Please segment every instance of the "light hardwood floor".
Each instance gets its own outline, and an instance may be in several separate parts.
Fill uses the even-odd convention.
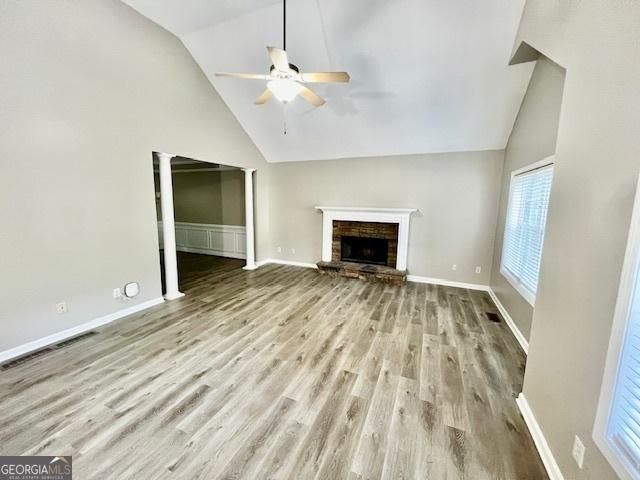
[[[242,271],[240,261],[180,254],[181,287],[187,296],[108,325],[92,336],[0,372],[0,454],[73,454],[74,478],[81,479],[267,479],[548,479],[513,398],[521,389],[525,357],[504,322],[490,321],[485,312],[498,313],[486,293],[422,284],[395,287],[325,276],[311,269],[270,265],[251,272]]]

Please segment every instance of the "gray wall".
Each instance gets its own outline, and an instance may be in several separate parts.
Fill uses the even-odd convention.
[[[543,57],[536,64],[527,92],[524,98],[506,148],[498,221],[496,231],[491,283],[492,288],[524,336],[529,339],[533,314],[533,308],[512,286],[500,272],[505,221],[508,204],[511,175],[513,171],[548,157],[555,153],[565,73],[563,68]]]
[[[329,161],[281,163],[271,165],[270,211],[273,255],[281,259],[315,263],[321,259],[322,215],[314,209],[315,205],[389,207],[414,207],[420,210],[411,220],[408,266],[409,274],[441,278],[454,281],[488,284],[493,254],[493,243],[503,161],[503,151],[474,152],[351,159]],[[475,266],[482,266],[482,274],[475,274]],[[452,264],[457,264],[457,271],[452,271]],[[283,252],[276,252],[279,245]]]
[[[592,479],[605,480],[617,478],[591,438],[611,328],[640,163],[640,62],[638,46],[640,42],[640,2],[585,0],[577,2],[538,0],[527,1],[516,45],[525,41],[567,69],[557,143],[556,161],[538,293],[531,332],[529,353],[524,384],[524,392],[566,479]],[[580,471],[570,455],[574,434],[579,435],[586,447],[584,468]]]
[[[266,256],[268,213],[259,208],[266,200],[265,184],[269,173],[263,158],[177,38],[116,0],[56,1],[23,0],[0,3],[0,187],[0,251],[0,306],[0,351],[35,340],[161,295],[152,159],[152,151],[162,151],[208,161],[257,168],[258,226],[258,255]],[[141,284],[141,296],[126,304],[112,298],[112,289],[134,279]],[[56,315],[55,303],[66,300],[70,312]]]
[[[245,225],[245,212],[244,189],[245,173],[241,170],[203,171],[184,173],[177,173],[173,167],[174,172],[172,176],[173,184],[175,222],[183,222],[225,225]],[[159,221],[161,218],[160,198],[156,198],[156,211]],[[159,190],[159,179],[157,173],[154,177],[157,193]]]

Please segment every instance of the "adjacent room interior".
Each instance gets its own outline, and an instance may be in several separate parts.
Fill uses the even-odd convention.
[[[170,229],[174,231],[175,238],[176,262],[178,274],[178,289],[182,292],[188,289],[189,285],[202,279],[215,270],[222,269],[226,270],[240,268],[245,265],[246,251],[244,172],[240,168],[177,157],[171,159],[169,164],[172,183],[170,198],[163,203],[159,155],[153,154],[153,168],[160,257],[162,289],[163,293],[168,293],[165,278],[163,208],[172,207],[167,202],[172,203],[174,221]]]
[[[567,0],[461,1],[283,0],[228,2],[162,0],[0,1],[0,151],[1,245],[0,377],[0,472],[24,473],[27,464],[64,478],[237,479],[640,479],[640,196],[638,192],[640,103],[640,4],[627,1]]]

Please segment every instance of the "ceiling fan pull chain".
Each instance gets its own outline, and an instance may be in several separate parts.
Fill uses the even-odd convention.
[[[287,133],[287,119],[286,115],[287,109],[287,103],[283,103],[283,127],[284,135],[288,134]]]

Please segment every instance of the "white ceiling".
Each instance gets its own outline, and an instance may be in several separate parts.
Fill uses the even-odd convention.
[[[328,101],[323,107],[314,108],[299,98],[286,107],[287,135],[283,134],[284,107],[274,98],[264,106],[254,106],[253,101],[265,88],[263,81],[241,80],[213,77],[216,71],[268,73],[267,45],[282,46],[282,2],[268,0],[123,0],[138,11],[179,36],[249,135],[268,161],[316,160],[353,157],[497,149],[504,149],[531,74],[533,65],[506,66],[525,0],[300,0],[290,0],[287,5],[287,51],[290,61],[304,71],[346,70],[353,80],[347,85],[312,85],[312,89]]]

